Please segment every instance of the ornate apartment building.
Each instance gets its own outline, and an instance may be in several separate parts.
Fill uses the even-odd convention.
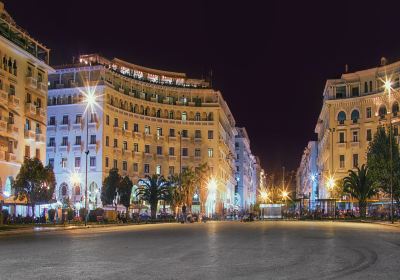
[[[15,206],[15,202],[8,205],[7,200],[13,200],[11,185],[16,176],[25,157],[37,157],[44,162],[46,154],[46,117],[48,73],[54,71],[49,65],[49,49],[34,39],[25,31],[19,27],[5,9],[3,3],[0,2],[0,200],[4,201],[5,208],[9,208],[10,214],[26,214],[25,206]]]
[[[366,155],[369,143],[379,125],[387,125],[392,122],[394,134],[398,137],[398,126],[400,122],[399,108],[400,96],[399,89],[400,61],[388,65],[382,57],[381,66],[351,73],[342,74],[341,78],[327,80],[323,95],[323,106],[315,130],[318,135],[318,158],[317,162],[318,168],[319,198],[330,198],[329,186],[333,184],[348,174],[348,170],[361,165],[366,162]],[[387,85],[391,85],[388,91]]]
[[[60,201],[67,197],[78,207],[82,207],[84,189],[86,138],[88,138],[88,171],[88,195],[90,208],[101,205],[100,194],[102,182],[112,167],[118,168],[121,174],[129,176],[135,184],[146,175],[161,174],[167,177],[170,174],[178,174],[181,170],[207,162],[216,183],[216,190],[211,191],[206,204],[208,214],[219,213],[233,209],[235,185],[235,121],[220,92],[212,89],[206,81],[187,78],[186,74],[152,69],[137,65],[118,59],[109,60],[98,55],[83,55],[75,65],[57,67],[56,73],[49,77],[51,89],[49,90],[48,107],[47,159],[54,167],[57,180],[56,197]],[[85,109],[85,96],[90,92],[95,94],[96,106],[87,116]]]
[[[301,199],[308,199],[309,201],[308,205],[312,209],[314,209],[316,200],[317,200],[319,196],[317,177],[318,179],[318,172],[317,163],[318,151],[317,149],[318,145],[317,141],[309,141],[307,146],[304,151],[302,156],[299,168],[297,169],[296,178],[296,198]]]

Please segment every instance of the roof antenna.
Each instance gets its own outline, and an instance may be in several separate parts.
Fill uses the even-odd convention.
[[[388,61],[387,61],[386,57],[381,57],[381,66],[385,66],[386,65]]]
[[[349,69],[349,68],[348,64],[345,64],[345,73],[348,73]]]

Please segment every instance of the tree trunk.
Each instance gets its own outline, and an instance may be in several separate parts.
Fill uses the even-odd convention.
[[[367,202],[364,200],[359,200],[359,207],[360,217],[361,219],[365,219],[366,217],[366,212]]]
[[[154,219],[156,218],[156,214],[157,210],[158,201],[156,202],[151,204],[151,218]]]
[[[35,224],[35,204],[33,203],[31,203],[32,212],[33,224]]]

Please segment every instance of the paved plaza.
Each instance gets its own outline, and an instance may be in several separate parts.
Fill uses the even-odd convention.
[[[57,232],[42,232],[12,236],[0,236],[1,255],[0,264],[0,279],[353,279],[397,279],[400,272],[398,261],[400,257],[400,231],[397,227],[369,224],[333,222],[290,222],[281,221],[248,223],[230,222],[211,222],[204,224],[164,224],[69,230]]]

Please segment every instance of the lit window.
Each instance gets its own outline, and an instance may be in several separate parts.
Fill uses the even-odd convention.
[[[90,165],[91,167],[95,167],[96,165],[96,157],[90,157]]]
[[[144,173],[149,174],[150,172],[150,168],[149,164],[144,164]]]
[[[208,148],[208,156],[209,158],[213,158],[213,148]]]
[[[157,175],[161,175],[161,165],[157,165],[156,168],[156,173]]]
[[[127,171],[127,162],[125,161],[123,161],[123,171]]]

